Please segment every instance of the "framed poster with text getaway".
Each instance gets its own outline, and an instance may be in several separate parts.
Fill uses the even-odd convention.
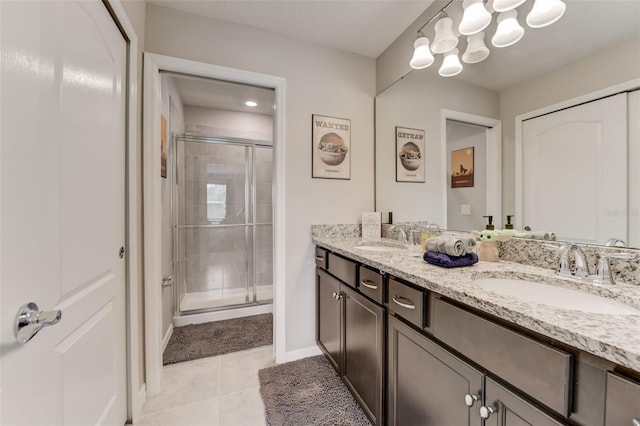
[[[410,182],[425,183],[425,160],[424,156],[425,144],[425,131],[423,130],[395,126],[396,148],[395,156],[396,162],[396,182]]]
[[[312,116],[312,178],[341,179],[350,180],[350,166],[351,162],[350,139],[350,120],[314,114]]]

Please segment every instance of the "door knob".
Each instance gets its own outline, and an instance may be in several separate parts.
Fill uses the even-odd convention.
[[[488,419],[491,415],[495,413],[496,409],[490,406],[481,406],[480,409],[480,417],[483,419]]]
[[[467,407],[473,407],[473,406],[479,399],[477,395],[469,394],[467,394],[464,396],[465,404]]]
[[[20,344],[24,344],[28,342],[43,328],[47,326],[56,324],[60,321],[62,314],[60,310],[52,311],[40,311],[36,303],[27,303],[21,307],[16,318],[14,328],[15,336]]]

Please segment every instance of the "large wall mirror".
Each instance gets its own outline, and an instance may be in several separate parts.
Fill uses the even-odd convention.
[[[437,75],[443,55],[436,55],[435,63],[429,68],[411,71],[376,96],[376,138],[375,181],[376,211],[393,212],[394,222],[430,222],[444,228],[467,231],[483,229],[486,220],[483,216],[492,215],[497,228],[502,228],[511,214],[517,227],[531,226],[536,231],[554,232],[560,240],[598,244],[604,244],[608,238],[621,238],[630,246],[640,248],[640,164],[640,91],[634,90],[640,86],[640,0],[612,0],[590,1],[568,0],[565,16],[547,28],[531,29],[523,21],[534,1],[530,0],[517,9],[526,32],[521,41],[512,46],[500,49],[492,46],[490,40],[495,28],[495,19],[486,31],[486,43],[491,52],[488,59],[478,64],[465,64],[461,74],[447,78]],[[533,148],[522,138],[531,137],[532,130],[523,136],[524,123],[562,108],[608,95],[613,87],[624,93],[624,109],[617,113],[623,116],[624,144],[613,149],[603,137],[590,145],[595,155],[583,155],[583,146],[574,144],[555,151],[558,141],[584,140],[580,133],[568,134],[556,130],[555,136]],[[406,181],[398,178],[402,148],[398,142],[397,128],[424,130],[423,181]],[[602,170],[607,168],[622,170],[615,176],[622,179],[623,191],[614,183],[603,184]],[[462,12],[461,2],[455,2],[446,10],[457,28]],[[593,158],[612,149],[623,154],[594,165]],[[602,227],[613,214],[618,227],[591,232],[593,227]],[[566,173],[556,175],[549,167],[557,167],[561,155]],[[604,199],[595,208],[583,200],[592,196]],[[531,178],[544,182],[545,187],[538,185],[536,195],[531,188]],[[603,197],[614,190],[625,195],[616,199]],[[423,31],[431,41],[434,35],[433,24]],[[446,2],[437,2],[429,9],[436,13]],[[462,35],[458,48],[463,53],[467,42]],[[533,210],[545,215],[543,220],[534,216]],[[590,229],[584,235],[573,228]],[[488,0],[486,8],[491,9],[492,0]]]

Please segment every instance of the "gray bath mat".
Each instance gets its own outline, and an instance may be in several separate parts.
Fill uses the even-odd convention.
[[[165,365],[234,352],[272,344],[272,333],[273,323],[272,314],[265,314],[207,323],[190,325],[174,328],[173,333],[163,355],[163,364]]]
[[[371,424],[356,402],[353,397],[324,356],[320,355],[259,370],[260,391],[265,407],[267,422],[269,426],[330,425],[342,425],[365,426]]]

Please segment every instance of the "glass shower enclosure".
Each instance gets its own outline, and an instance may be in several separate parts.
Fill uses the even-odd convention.
[[[174,183],[172,216],[175,272],[177,279],[175,306],[176,315],[206,312],[272,303],[273,272],[272,179],[272,147],[271,142],[196,136],[176,136],[174,140]]]

